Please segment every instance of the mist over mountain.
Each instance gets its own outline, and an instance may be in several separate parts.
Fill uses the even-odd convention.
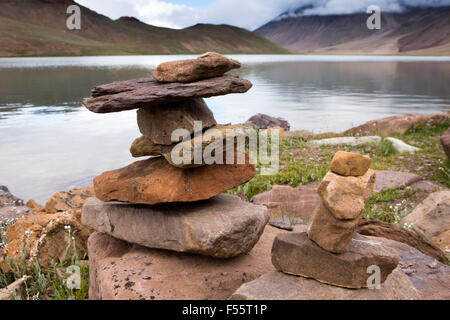
[[[323,0],[324,6],[312,6],[311,1],[304,1],[302,6],[283,13],[255,31],[275,43],[291,51],[308,53],[351,54],[407,54],[450,55],[450,6],[441,6],[450,1],[426,1],[428,6],[424,6],[425,1],[419,0],[398,1],[390,2],[396,5],[398,10],[386,11],[382,9],[381,18],[381,30],[369,30],[366,23],[369,16],[366,12],[358,12],[357,7],[344,9],[357,13],[336,13],[339,11],[333,10],[334,14],[318,14],[326,12],[324,8],[330,9],[330,3],[350,2],[342,0]],[[370,4],[377,1],[371,0]]]

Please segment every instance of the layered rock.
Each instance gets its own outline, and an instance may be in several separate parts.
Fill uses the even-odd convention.
[[[191,136],[194,132],[194,122],[196,121],[201,123],[199,130],[207,129],[217,124],[212,112],[207,106],[203,99],[188,99],[188,100],[155,106],[151,108],[142,108],[137,111],[137,122],[141,133],[153,143],[157,145],[171,145],[179,140],[172,141],[172,134],[175,130],[180,129],[186,130]]]
[[[241,63],[214,52],[209,52],[200,56],[196,59],[182,60],[168,62],[160,64],[152,74],[155,79],[160,82],[180,82],[184,83],[193,82],[199,80],[221,76],[225,73],[233,69],[237,69],[241,67]]]
[[[190,202],[208,199],[242,184],[252,179],[255,174],[255,166],[250,164],[236,165],[214,165],[185,169],[177,168],[171,165],[163,158],[153,158],[136,162],[126,167],[104,173],[94,179],[95,196],[103,201],[117,201],[150,205],[162,203],[181,202]]]
[[[269,218],[268,210],[264,207],[255,205],[242,201],[239,197],[228,195],[220,195],[212,199],[183,205],[183,211],[176,205],[164,205],[149,207],[118,203],[105,203],[93,198],[88,200],[83,209],[82,221],[84,225],[122,240],[151,248],[157,248],[180,252],[187,252],[211,256],[218,258],[230,258],[250,251],[256,243],[264,230]]]
[[[105,113],[118,112],[142,108],[149,108],[163,104],[166,104],[189,99],[201,98],[205,98],[224,95],[232,93],[246,93],[252,86],[251,82],[234,76],[223,76],[190,83],[160,83],[152,78],[147,78],[123,81],[96,87],[92,92],[93,98],[82,101],[86,108],[95,113]]]

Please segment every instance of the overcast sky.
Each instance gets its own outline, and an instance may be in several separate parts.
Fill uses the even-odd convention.
[[[450,5],[450,0],[132,0],[74,0],[78,3],[113,19],[123,16],[133,16],[146,23],[157,26],[176,28],[184,28],[198,23],[229,24],[253,30],[259,27],[284,12],[293,10],[304,5],[313,4],[314,8],[307,10],[304,14],[317,14],[321,15],[332,14],[345,14],[365,11],[369,5],[379,5],[384,11],[402,11],[405,5],[418,6],[428,5],[437,6]]]

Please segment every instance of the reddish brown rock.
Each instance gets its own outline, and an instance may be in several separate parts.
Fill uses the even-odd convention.
[[[423,181],[423,178],[417,175],[410,173],[406,172],[394,171],[388,171],[376,170],[376,181],[374,191],[377,192],[389,189],[405,188],[406,187],[411,186],[415,183]]]
[[[153,156],[157,156],[161,155],[168,150],[172,149],[171,148],[170,146],[159,145],[154,143],[149,139],[143,136],[142,137],[135,139],[132,144],[130,148],[130,152],[133,157],[137,158],[142,157]]]
[[[190,59],[167,62],[160,64],[152,74],[155,79],[160,82],[179,82],[186,83],[209,78],[220,76],[233,69],[237,69],[241,67],[241,64],[237,61],[226,57],[220,54],[213,52],[208,52],[195,59]]]
[[[182,206],[175,205],[143,206],[119,203],[104,203],[95,198],[89,199],[83,208],[82,223],[100,232],[106,233],[116,238],[151,248],[163,249],[180,252],[187,252],[211,256],[218,258],[230,258],[250,251],[259,239],[269,219],[269,214],[267,208],[242,201],[239,197],[223,194],[208,200],[192,203],[187,203]]]
[[[240,165],[214,165],[185,169],[177,168],[171,165],[163,158],[154,158],[136,162],[126,167],[104,173],[94,179],[95,196],[104,202],[117,201],[141,204],[152,204],[176,202],[190,202],[208,199],[242,184],[252,179],[255,174],[255,166],[250,164]]]
[[[367,201],[374,188],[376,176],[375,172],[373,170],[369,170],[364,176],[356,177],[344,177],[331,172],[328,172],[320,184],[318,191],[326,206],[337,219],[348,220],[353,220],[360,217],[365,207]]]
[[[271,219],[280,218],[284,216],[293,217],[298,217],[302,219],[306,222],[310,222],[312,219],[315,211],[322,201],[317,191],[318,186],[301,186],[294,188],[289,186],[275,185],[271,190],[254,196],[251,200],[254,204],[260,204],[266,206],[270,211]]]
[[[272,250],[272,262],[276,269],[285,273],[301,276],[314,279],[324,283],[347,288],[360,288],[367,287],[367,281],[370,275],[367,271],[369,266],[375,265],[379,267],[381,272],[381,283],[383,283],[399,263],[399,257],[395,251],[387,247],[383,246],[381,242],[356,234],[349,247],[347,252],[340,254],[333,254],[321,248],[307,237],[307,233],[289,233],[276,236]]]
[[[190,99],[184,101],[176,102],[169,104],[158,105],[151,108],[142,108],[137,111],[137,122],[141,133],[153,143],[161,145],[171,145],[179,140],[172,141],[172,134],[175,130],[180,129],[186,130],[192,135],[194,132],[194,121],[201,122],[201,126],[197,129],[202,131],[217,124],[212,112],[207,106],[203,99]]]
[[[443,135],[442,135],[440,140],[443,147],[444,151],[449,159],[450,157],[450,128],[446,130]]]
[[[270,252],[275,236],[283,231],[271,227],[267,227],[256,245],[249,253],[225,260],[205,256],[145,248],[137,245],[132,245],[105,234],[95,233],[89,238],[88,244],[90,268],[90,282],[89,299],[94,300],[138,300],[142,299],[151,300],[206,300],[227,299],[237,290],[242,283],[254,280],[265,273],[274,270],[271,261]]]
[[[81,215],[81,209],[87,199],[94,196],[94,187],[89,187],[87,188],[79,189],[75,189],[68,191],[58,192],[52,195],[50,199],[47,202],[43,210],[45,213],[52,214],[60,212],[64,212],[70,210],[79,210]]]
[[[413,114],[406,114],[370,121],[360,126],[348,130],[341,134],[346,135],[373,135],[378,134],[382,135],[399,134],[405,134],[410,129],[416,128],[428,124],[437,124],[449,121],[450,117],[447,113],[440,114],[431,114],[427,115]]]
[[[232,296],[229,300],[346,300],[350,301],[357,300],[418,300],[420,296],[410,279],[402,272],[400,268],[396,268],[388,277],[379,290],[372,290],[364,288],[356,290],[339,287],[322,283],[312,279],[285,274],[280,272],[272,271],[253,281],[242,285]]]
[[[380,237],[406,244],[418,250],[424,254],[445,264],[448,264],[448,260],[442,250],[429,241],[419,236],[415,233],[395,225],[377,220],[373,219],[367,219],[369,220],[364,220],[357,226],[356,232],[363,235],[370,236]]]
[[[421,237],[431,242],[444,251],[450,249],[450,193],[449,189],[444,191],[436,192],[430,195],[411,212],[411,213],[401,220],[401,223]]]
[[[334,156],[331,162],[330,166],[330,170],[335,173],[340,175],[347,176],[364,176],[369,169],[371,164],[371,160],[369,157],[354,153],[342,151],[338,151]]]
[[[25,263],[30,266],[36,261],[43,268],[51,267],[52,261],[65,258],[69,260],[72,256],[75,248],[79,256],[83,256],[86,252],[86,246],[87,240],[91,232],[89,228],[82,226],[80,222],[81,216],[79,212],[75,210],[72,210],[53,214],[42,213],[25,217],[18,220],[8,228],[6,235],[8,242],[0,259],[0,267],[5,273],[10,271],[6,258],[12,261],[16,260],[19,264],[24,254]]]
[[[361,219],[361,217],[351,220],[339,220],[331,213],[323,203],[320,203],[316,209],[312,220],[308,227],[307,233],[309,238],[322,248],[330,252],[337,253],[342,253],[347,251],[351,242],[356,229]]]
[[[98,113],[104,113],[117,112],[142,108],[149,108],[163,104],[166,104],[189,99],[202,98],[225,95],[232,93],[246,93],[252,86],[251,82],[234,76],[223,76],[190,83],[159,83],[152,78],[135,79],[131,80],[103,85],[94,88],[92,92],[93,98],[84,100],[83,103],[90,111]]]

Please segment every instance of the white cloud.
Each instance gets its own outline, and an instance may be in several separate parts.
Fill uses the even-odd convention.
[[[116,19],[122,16],[133,16],[146,23],[157,26],[173,28],[184,28],[199,23],[229,24],[253,30],[257,28],[286,11],[291,12],[286,16],[293,16],[293,10],[306,5],[311,5],[314,7],[307,9],[302,13],[310,15],[345,14],[359,12],[365,12],[369,5],[378,5],[385,11],[399,11],[404,9],[405,5],[414,6],[435,6],[450,5],[450,0],[214,0],[204,9],[193,8],[189,6],[170,3],[169,0],[136,0],[132,1],[126,0],[75,0],[76,2],[100,13]]]

